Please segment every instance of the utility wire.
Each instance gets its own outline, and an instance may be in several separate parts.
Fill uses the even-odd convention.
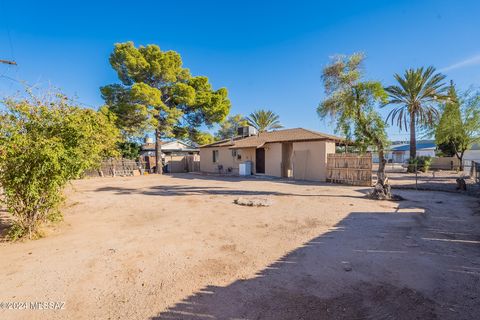
[[[5,11],[5,18],[4,18],[7,34],[8,39],[10,48],[11,60],[13,60],[8,62],[14,62],[12,63],[7,63],[9,64],[16,65],[12,38],[10,30],[10,26],[8,22],[7,10],[6,8],[5,1],[3,0],[1,0],[1,4],[3,11],[4,13]],[[0,62],[4,62],[4,63],[6,62],[2,61]]]
[[[38,86],[30,84],[29,83],[23,80],[18,80],[14,78],[4,75],[0,75],[0,78],[3,78],[17,83],[27,87],[31,89],[33,89]],[[73,103],[80,104],[80,105],[94,109],[98,108],[90,104],[85,103],[76,99],[72,99],[68,98],[68,102],[69,101]]]

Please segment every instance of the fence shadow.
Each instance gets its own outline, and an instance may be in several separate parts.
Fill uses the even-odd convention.
[[[196,180],[203,180],[212,181],[217,180],[231,182],[245,181],[254,182],[264,182],[266,181],[274,183],[286,184],[290,184],[310,186],[321,186],[332,185],[332,183],[323,182],[319,181],[305,180],[297,180],[272,176],[260,175],[241,176],[235,175],[216,174],[194,173],[174,173],[168,175],[175,179]]]
[[[432,270],[424,265],[425,259],[418,248],[406,247],[404,243],[390,240],[388,234],[410,236],[414,230],[423,228],[422,216],[413,211],[400,214],[384,213],[353,212],[339,223],[330,231],[311,240],[282,257],[249,279],[237,280],[226,286],[217,286],[209,285],[172,306],[166,311],[152,317],[153,320],[176,319],[180,320],[211,319],[369,319],[437,319],[440,305],[413,288],[409,287],[392,273],[392,269],[404,272],[415,272],[417,277],[432,277]],[[400,224],[388,224],[389,219],[402,220]],[[437,290],[438,295],[443,295],[442,289]],[[372,278],[376,273],[378,271],[378,278]],[[407,265],[406,270],[400,270]]]
[[[214,187],[200,186],[199,187],[186,185],[161,185],[138,189],[133,188],[115,187],[108,186],[95,189],[95,191],[104,192],[113,192],[118,195],[123,195],[138,194],[154,196],[184,196],[207,195],[243,196],[287,196],[310,197],[327,197],[350,198],[363,198],[363,195],[356,196],[354,195],[330,194],[320,193],[311,194],[307,193],[293,193],[277,191],[259,190],[253,190],[235,189],[218,186]],[[356,190],[365,195],[369,192],[370,189],[358,189]]]

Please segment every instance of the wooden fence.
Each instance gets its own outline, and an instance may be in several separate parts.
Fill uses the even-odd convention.
[[[327,154],[327,181],[330,182],[345,184],[363,186],[372,186],[372,158],[371,154],[351,154],[346,153],[342,154]]]
[[[165,158],[165,162],[167,166],[166,171],[169,173],[196,172],[200,171],[200,155],[167,155]]]
[[[83,173],[83,177],[93,177],[116,176],[130,176],[141,175],[145,172],[153,173],[153,169],[155,160],[154,157],[150,157],[145,160],[115,159],[106,159],[102,161],[98,169],[91,169],[87,170]],[[166,172],[171,173],[196,172],[200,171],[200,159],[199,155],[189,155],[183,156],[168,156],[165,158]]]
[[[124,159],[107,159],[102,161],[98,169],[92,169],[86,170],[83,174],[84,177],[88,177],[121,176],[129,176],[140,175],[145,169],[145,162],[136,160]]]
[[[471,160],[470,175],[471,179],[473,179],[476,183],[480,184],[480,162],[472,161]]]
[[[430,169],[435,170],[459,170],[460,168],[460,160],[456,157],[434,157],[431,162]]]

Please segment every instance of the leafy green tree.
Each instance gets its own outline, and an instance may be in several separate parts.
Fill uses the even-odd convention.
[[[279,120],[279,116],[272,111],[263,109],[255,111],[248,116],[246,120],[247,120],[248,124],[256,128],[260,132],[283,128]]]
[[[400,129],[407,128],[407,122],[409,122],[410,138],[410,159],[416,158],[416,125],[429,127],[433,126],[438,116],[438,112],[436,108],[439,102],[445,101],[447,97],[446,92],[447,88],[444,83],[445,76],[440,73],[436,73],[435,67],[431,67],[426,68],[410,69],[406,70],[403,76],[396,74],[394,76],[398,84],[387,87],[386,90],[389,96],[388,104],[392,104],[397,106],[388,114],[387,121],[391,118],[392,124],[396,121]]]
[[[39,228],[42,222],[53,221],[62,218],[58,208],[63,199],[62,190],[69,180],[77,178],[87,169],[99,165],[102,157],[115,155],[119,132],[115,125],[115,116],[104,107],[98,111],[73,106],[63,95],[55,98],[42,100],[36,98],[19,100],[8,99],[3,102],[6,110],[0,113],[0,183],[4,192],[2,201],[13,218],[13,225],[8,233],[13,240],[27,235],[31,238],[39,236]]]
[[[125,158],[135,160],[139,158],[141,149],[141,144],[138,143],[134,141],[129,141],[123,140],[117,144],[117,147],[122,157]]]
[[[133,42],[117,43],[110,57],[110,64],[117,73],[121,84],[108,85],[101,88],[102,95],[110,109],[118,118],[117,124],[124,133],[142,135],[149,130],[155,129],[156,151],[156,164],[157,172],[161,174],[161,139],[174,137],[183,138],[187,136],[193,141],[200,136],[199,128],[203,125],[211,126],[215,123],[221,122],[229,113],[230,105],[226,89],[213,90],[208,78],[203,76],[191,76],[190,71],[183,67],[182,60],[179,54],[174,51],[162,51],[157,45],[151,45],[135,47]]]
[[[443,112],[438,125],[435,131],[435,137],[437,144],[447,144],[452,146],[454,153],[461,163],[461,170],[463,170],[463,158],[465,151],[471,148],[474,143],[480,142],[480,92],[467,92],[461,96],[457,95],[457,91],[452,81],[449,90],[449,100],[444,104]]]
[[[213,135],[207,132],[202,132],[200,131],[194,135],[190,141],[198,145],[204,145],[212,143],[216,140],[215,139]]]
[[[236,115],[229,116],[227,119],[220,123],[220,129],[216,132],[215,137],[215,138],[219,140],[228,139],[233,137],[237,135],[238,128],[249,125],[248,124],[248,123],[244,116],[240,114],[236,114]]]
[[[385,129],[385,123],[375,109],[376,105],[386,102],[387,95],[380,82],[363,80],[362,64],[365,56],[357,53],[350,56],[336,56],[332,62],[323,69],[322,76],[326,97],[320,104],[317,110],[318,115],[323,119],[330,117],[336,120],[337,131],[348,137],[354,138],[357,147],[365,151],[370,146],[374,147],[378,153],[380,161],[377,174],[379,184],[384,185],[385,181],[385,166],[384,153],[387,142],[387,137]],[[389,190],[386,191],[387,197],[389,196]]]
[[[455,156],[455,146],[453,143],[449,142],[443,143],[438,143],[437,141],[437,147],[440,152],[440,156],[449,157]]]

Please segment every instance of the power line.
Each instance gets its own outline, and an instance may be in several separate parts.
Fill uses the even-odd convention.
[[[8,16],[6,16],[5,19],[4,19],[7,32],[7,35],[9,43],[11,56],[11,60],[13,60],[8,62],[14,62],[12,63],[7,63],[10,64],[16,65],[15,60],[13,47],[13,43],[11,35],[9,22],[8,20]],[[2,6],[2,11],[5,12],[5,16],[7,12],[8,12],[6,8],[5,2],[4,0],[0,0],[1,8]]]
[[[15,61],[7,60],[0,59],[0,63],[11,65],[13,65],[17,66],[17,63]]]
[[[3,78],[17,83],[25,86],[31,89],[34,89],[39,86],[30,84],[27,82],[22,80],[18,80],[14,78],[5,75],[1,75],[0,73],[0,78]],[[93,105],[89,104],[88,104],[78,100],[79,99],[72,99],[67,97],[67,100],[72,103],[74,103],[87,107],[94,109],[99,108]]]

